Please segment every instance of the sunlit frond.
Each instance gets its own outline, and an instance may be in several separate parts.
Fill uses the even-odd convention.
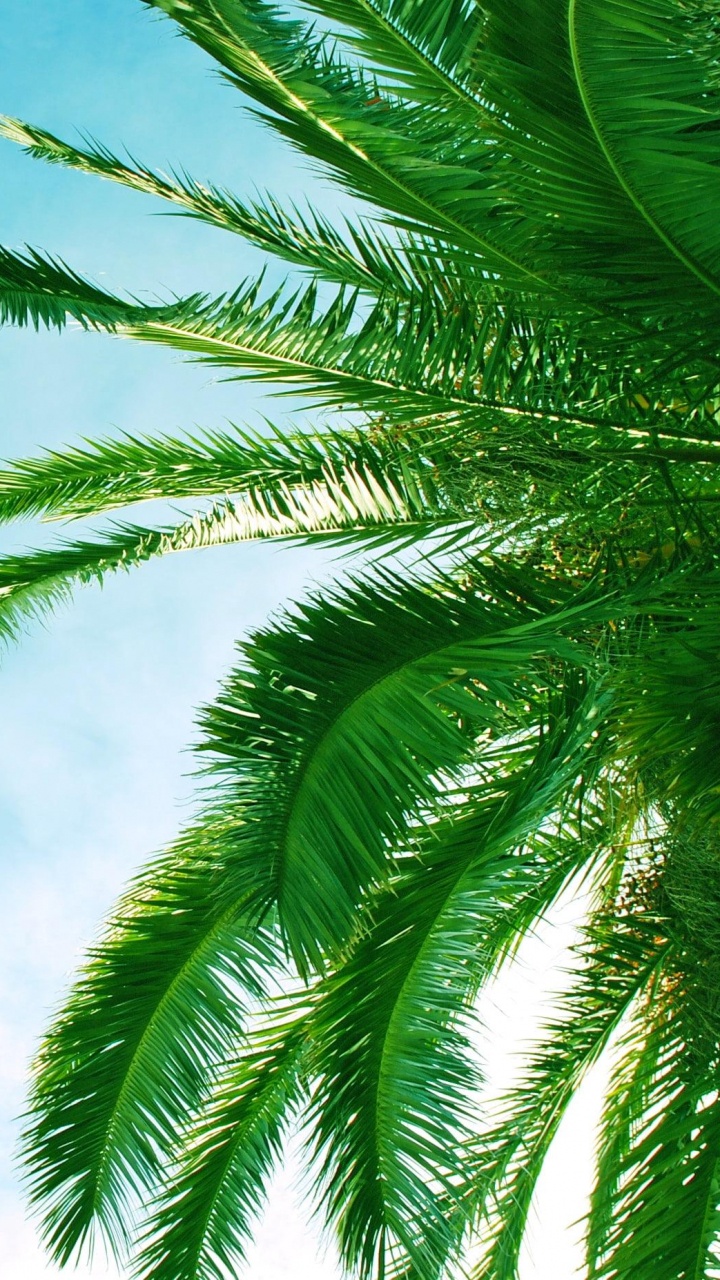
[[[418,273],[419,255],[410,258],[366,222],[346,222],[343,235],[324,215],[312,209],[305,215],[292,205],[282,205],[270,196],[245,201],[233,193],[196,181],[183,172],[166,174],[153,171],[132,158],[120,159],[100,144],[88,142],[83,148],[71,145],[47,131],[14,119],[0,116],[0,134],[22,145],[31,156],[100,176],[172,203],[179,212],[235,234],[284,260],[312,273],[316,278],[373,293],[403,294],[432,278],[429,271]]]

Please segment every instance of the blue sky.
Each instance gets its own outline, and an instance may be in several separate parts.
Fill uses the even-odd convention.
[[[9,1280],[55,1275],[27,1225],[12,1159],[29,1058],[82,953],[133,868],[173,836],[189,806],[194,707],[209,699],[232,658],[234,639],[329,570],[324,555],[255,545],[172,557],[78,594],[76,601],[3,655],[0,667],[0,892],[4,924],[0,937],[0,1275]],[[331,211],[338,198],[241,110],[239,95],[219,81],[202,54],[134,0],[36,0],[9,8],[0,27],[0,110],[73,138],[80,129],[155,166],[182,165],[193,174],[250,194],[255,186],[299,198],[306,192]],[[0,455],[6,458],[117,431],[174,431],[235,421],[254,423],[261,408],[279,420],[285,412],[249,389],[213,380],[206,370],[180,363],[171,353],[91,334],[0,331]],[[50,250],[109,288],[141,293],[231,288],[260,265],[260,255],[229,236],[179,218],[158,217],[158,204],[116,186],[34,162],[8,143],[0,142],[0,243],[13,248],[27,243]],[[291,1193],[292,1166],[275,1188],[251,1271],[254,1280],[329,1280],[338,1273],[331,1252],[322,1258]],[[558,1226],[573,1219],[576,1202],[553,1181],[542,1216],[545,1226],[522,1280],[571,1280],[575,1254],[562,1242]],[[3,546],[35,544],[53,533],[26,526],[3,535]],[[566,1135],[565,1164],[587,1139],[581,1120]],[[527,974],[543,972],[548,947],[526,960]],[[108,1274],[100,1260],[75,1274],[90,1278]],[[521,1021],[527,1000],[527,982],[513,994]]]

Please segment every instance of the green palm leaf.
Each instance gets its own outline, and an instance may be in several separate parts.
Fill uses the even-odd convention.
[[[455,131],[450,145],[444,126],[448,100],[439,94],[431,105],[426,102],[428,68],[442,64],[427,56],[429,20],[424,6],[414,27],[404,7],[346,4],[342,15],[359,34],[365,58],[370,57],[368,29],[375,28],[379,55],[361,70],[296,18],[286,20],[261,0],[196,0],[192,4],[155,0],[227,69],[231,79],[263,108],[263,118],[300,149],[325,163],[353,193],[382,206],[406,229],[437,236],[457,251],[477,257],[512,287],[554,296],[560,309],[569,295],[576,310],[614,314],[616,324],[638,309],[651,312],[660,286],[684,309],[691,293],[694,305],[706,308],[716,305],[685,264],[678,260],[641,214],[611,168],[582,102],[567,36],[567,5],[559,0],[540,11],[521,0],[508,7],[487,3],[488,18],[480,33],[481,15],[466,10],[475,92],[454,103]],[[400,74],[387,83],[388,69],[401,61]],[[459,92],[468,82],[449,73]],[[442,39],[444,8],[435,32]],[[548,201],[553,205],[554,221],[547,217]]]
[[[37,329],[41,326],[62,329],[70,319],[84,327],[115,331],[124,323],[135,322],[143,315],[158,318],[167,314],[169,309],[162,307],[147,307],[115,297],[87,281],[57,260],[28,249],[23,255],[0,246],[0,324],[12,323],[21,326],[31,324]],[[193,300],[187,299],[188,305],[193,305]]]
[[[302,1061],[307,1056],[302,1027],[287,1022],[287,1013],[281,1027],[250,1034],[239,1060],[224,1070],[197,1120],[188,1128],[172,1182],[155,1212],[139,1262],[137,1274],[161,1280],[219,1280],[244,1260],[246,1247],[251,1237],[253,1221],[262,1206],[264,1187],[281,1151],[284,1131],[303,1092]]]
[[[720,294],[720,241],[715,214],[720,193],[716,138],[720,120],[720,101],[711,70],[702,54],[715,35],[710,11],[698,6],[690,9],[661,0],[570,0],[570,27],[574,65],[585,108],[606,159],[623,190],[661,241],[712,293]],[[624,85],[620,98],[610,86]]]
[[[238,235],[276,256],[313,273],[315,277],[373,293],[384,292],[403,294],[431,279],[431,271],[419,271],[421,256],[417,253],[410,259],[366,224],[346,223],[344,236],[328,220],[315,210],[305,216],[292,206],[283,208],[272,196],[245,202],[233,194],[196,181],[183,173],[167,175],[155,172],[129,158],[125,162],[100,145],[88,143],[83,149],[70,145],[47,131],[14,119],[0,116],[0,134],[16,142],[35,157],[110,179],[139,191],[169,201],[184,214]]]
[[[377,108],[377,82],[350,63],[327,57],[326,43],[296,19],[282,19],[275,7],[258,0],[246,4],[231,0],[196,0],[192,5],[171,0],[150,0],[154,7],[162,8],[180,23],[195,42],[201,45],[228,70],[231,79],[264,109],[264,117],[296,146],[324,162],[356,195],[392,210],[402,222],[442,236],[454,244],[487,257],[490,267],[512,271],[514,280],[522,285],[538,280],[534,272],[485,238],[466,214],[468,189],[478,182],[472,166],[449,156],[445,139],[442,159],[432,153],[440,138],[439,116],[430,121],[431,141],[424,147],[417,114],[412,114],[416,134],[398,130],[392,117]],[[470,144],[477,155],[481,145],[476,137]],[[402,109],[399,100],[392,103],[399,114]]]
[[[668,944],[651,929],[630,931],[622,920],[612,919],[606,913],[598,915],[586,928],[580,955],[586,966],[576,975],[569,993],[563,997],[557,1016],[545,1029],[542,1043],[534,1049],[522,1082],[501,1099],[501,1122],[481,1133],[472,1196],[482,1212],[478,1231],[483,1250],[476,1274],[484,1280],[516,1280],[528,1216],[540,1173],[568,1106],[584,1077],[613,1043],[639,996],[653,983],[665,960]],[[600,804],[594,824],[584,798],[581,828],[586,840],[596,823],[598,865],[612,861],[612,819],[605,804]],[[560,839],[566,835],[565,814]]]
[[[361,440],[335,441],[335,451],[321,448],[326,442],[301,437],[279,446],[245,435],[245,448],[221,437],[198,442],[128,440],[97,445],[91,450],[31,461],[0,478],[0,515],[45,512],[74,515],[171,493],[195,495],[228,487],[242,490],[235,499],[226,498],[172,526],[157,528],[117,523],[94,540],[67,541],[56,547],[0,557],[0,636],[15,639],[29,619],[43,615],[68,598],[76,586],[102,580],[110,573],[133,568],[156,556],[257,539],[285,539],[395,550],[422,537],[443,537],[445,549],[468,539],[474,528],[467,513],[434,491],[432,472],[413,478],[401,448],[394,449],[394,470],[384,467],[383,451]]]
[[[720,886],[714,840],[703,831],[687,831],[667,837],[664,878],[657,875],[657,851],[646,869],[635,870],[635,880],[629,880],[629,908],[644,891],[646,923],[629,920],[624,927],[630,934],[654,928],[658,941],[664,944],[664,963],[638,1004],[622,1045],[622,1057],[614,1076],[604,1118],[596,1189],[590,1218],[589,1249],[592,1276],[644,1277],[663,1275],[708,1280],[717,1269],[717,1236],[720,1219],[720,1104],[718,1100],[718,940],[717,917]]]
[[[333,953],[348,940],[363,890],[387,874],[390,845],[406,829],[408,811],[435,805],[443,794],[438,782],[473,757],[473,724],[482,729],[504,721],[505,710],[530,694],[533,658],[546,652],[572,661],[582,653],[563,638],[563,627],[582,610],[587,618],[599,617],[610,608],[604,599],[542,615],[537,598],[519,599],[517,582],[470,563],[480,585],[461,588],[450,578],[427,584],[386,574],[305,606],[281,627],[259,633],[243,650],[249,663],[232,675],[216,704],[204,714],[205,750],[212,752],[232,794],[247,803],[250,793],[257,823],[247,831],[249,840],[262,839],[263,894],[279,905],[282,924],[299,968],[323,964],[323,952]],[[518,676],[518,662],[527,663],[527,678]],[[475,680],[486,692],[481,699],[474,695]],[[332,897],[332,917],[325,908]]]
[[[703,361],[679,379],[662,341],[648,349],[590,332],[588,345],[575,329],[551,316],[536,315],[487,287],[484,298],[459,298],[452,303],[426,291],[401,304],[384,298],[367,310],[356,292],[339,289],[331,300],[319,305],[315,283],[291,292],[281,288],[263,296],[261,279],[247,282],[234,294],[198,305],[177,305],[172,313],[123,326],[125,335],[184,351],[212,365],[244,371],[234,377],[293,385],[315,404],[342,410],[357,407],[390,423],[433,422],[446,430],[454,425],[457,434],[484,433],[491,448],[494,427],[527,434],[538,431],[538,446],[547,453],[557,444],[601,456],[609,451],[653,467],[657,458],[715,463],[718,459],[716,410],[708,411],[708,401],[717,394],[718,374]],[[657,398],[652,407],[643,393],[649,382],[657,386]]]
[[[398,75],[405,92],[420,102],[436,102],[439,94],[446,99],[451,110],[471,110],[476,117],[483,115],[482,104],[472,94],[468,86],[473,64],[473,54],[481,36],[482,14],[475,5],[464,0],[444,0],[437,4],[422,0],[412,3],[407,0],[336,0],[311,0],[306,7],[356,33],[353,44],[368,61]]]
[[[216,882],[220,851],[234,844],[240,817],[231,822],[219,819],[193,831],[131,887],[44,1042],[38,1058],[25,1143],[31,1199],[43,1210],[43,1235],[55,1258],[64,1263],[99,1230],[115,1254],[126,1245],[128,1209],[157,1182],[162,1154],[171,1150],[183,1130],[187,1113],[203,1096],[215,1065],[238,1037],[244,1016],[266,987],[268,968],[279,963],[277,944],[270,928],[248,930],[249,897],[219,906]]]
[[[284,498],[289,517],[293,495],[300,504],[304,491],[321,509],[323,492],[328,505],[334,496],[337,521],[375,515],[377,519],[462,514],[444,506],[434,478],[432,454],[424,464],[421,448],[412,437],[356,431],[309,433],[272,431],[261,435],[234,428],[232,432],[217,432],[191,437],[123,437],[88,443],[86,447],[15,461],[12,468],[0,473],[0,518],[7,520],[38,514],[55,519],[90,515],[152,499],[216,497],[222,494],[247,495],[248,506],[255,500],[260,514],[264,502],[268,519],[275,513],[279,520]]]
[[[720,1160],[720,1109],[714,1097],[717,1069],[691,1082],[684,1080],[685,1046],[668,1025],[667,1013],[664,1025],[644,1026],[626,1045],[628,1056],[623,1073],[616,1077],[600,1160],[598,1205],[608,1198],[610,1214],[597,1209],[591,1224],[594,1253],[592,1276],[642,1277],[661,1274],[689,1276],[701,1280],[712,1276],[717,1266],[716,1242],[720,1211],[718,1168]]]
[[[447,308],[438,299],[418,293],[411,307],[382,299],[366,313],[355,291],[338,290],[330,302],[319,306],[315,284],[289,293],[282,288],[263,296],[260,280],[246,282],[235,294],[198,306],[177,306],[171,315],[127,325],[123,330],[129,337],[170,346],[222,367],[252,370],[253,379],[299,386],[317,403],[341,408],[359,406],[401,423],[418,416],[463,413],[470,424],[489,409],[499,417],[555,413],[570,426],[583,411],[591,424],[600,402],[616,411],[616,419],[606,412],[611,428],[614,420],[649,431],[633,395],[638,387],[628,368],[638,357],[634,348],[623,352],[618,343],[604,348],[604,360],[616,359],[619,368],[608,367],[602,383],[589,396],[584,371],[586,355],[575,334],[552,319],[535,318],[489,293],[482,308],[471,298]],[[667,425],[667,414],[654,427],[659,431]]]
[[[469,1183],[468,1158],[480,1120],[473,1102],[479,1081],[468,1035],[473,995],[536,917],[551,903],[569,877],[590,855],[588,845],[556,842],[542,832],[581,755],[588,773],[593,770],[587,747],[598,709],[593,695],[558,717],[555,734],[532,733],[480,755],[480,781],[465,780],[463,814],[430,826],[416,858],[400,866],[349,958],[322,993],[315,1016],[319,1081],[313,1096],[316,1150],[321,1159],[326,1209],[337,1222],[344,1261],[363,1275],[372,1275],[377,1254],[385,1251],[396,1269],[410,1265],[419,1276],[439,1273],[457,1249],[468,1219],[459,1211]]]

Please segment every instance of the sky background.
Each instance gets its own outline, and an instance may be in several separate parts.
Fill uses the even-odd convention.
[[[25,1214],[14,1157],[30,1059],[45,1025],[102,919],[134,869],[172,838],[189,810],[195,707],[211,699],[238,637],[293,597],[337,571],[323,552],[265,546],[220,548],[167,558],[78,593],[74,602],[0,656],[0,904],[0,1277],[23,1280],[61,1275],[43,1254]],[[207,58],[135,0],[34,0],[8,8],[0,25],[0,110],[72,138],[81,130],[156,167],[182,166],[193,175],[250,195],[255,187],[301,199],[307,194],[331,213],[342,200],[242,111],[238,93],[220,82]],[[174,432],[233,421],[257,426],[261,410],[281,423],[287,409],[161,350],[76,331],[54,334],[0,330],[0,459],[116,432]],[[49,250],[106,287],[147,297],[196,289],[222,292],[258,269],[262,256],[235,238],[180,218],[158,217],[158,203],[100,180],[40,164],[0,140],[0,244],[17,249],[26,243]],[[575,1101],[545,1177],[521,1280],[573,1280],[580,1261],[572,1223],[581,1212],[590,1169],[590,1121],[598,1099],[595,1081]],[[297,1163],[292,1155],[272,1191],[247,1273],[255,1280],[335,1280],[340,1274],[332,1249],[321,1244],[297,1193]],[[487,1005],[485,1051],[494,1076],[514,1063],[515,1038],[532,1028],[551,964],[562,958],[577,910],[567,903],[552,942],[545,932],[528,944],[515,971]],[[1,547],[37,545],[53,533],[24,524],[2,534]],[[72,1273],[84,1280],[118,1274],[98,1259]]]

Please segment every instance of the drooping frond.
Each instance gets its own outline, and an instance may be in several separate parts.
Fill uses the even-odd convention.
[[[522,1081],[500,1099],[500,1121],[482,1132],[477,1144],[475,1180],[470,1197],[478,1205],[480,1220],[476,1230],[482,1253],[476,1275],[484,1280],[517,1280],[519,1261],[532,1200],[551,1145],[576,1090],[619,1033],[636,1000],[654,980],[664,961],[668,944],[650,927],[629,933],[622,922],[602,914],[586,927],[580,955],[583,962],[551,1023],[544,1028],[543,1041],[533,1049]],[[601,802],[594,821],[584,802],[579,834],[589,834],[586,824],[599,843],[599,861],[609,863],[603,878],[613,871],[610,851],[613,847],[612,812]]]
[[[337,45],[317,36],[296,18],[282,19],[275,7],[257,0],[243,4],[238,0],[203,0],[191,4],[172,0],[151,0],[168,12],[227,69],[232,79],[267,112],[263,117],[298,147],[330,168],[353,193],[382,207],[396,223],[410,230],[438,237],[456,250],[473,255],[510,285],[529,291],[557,293],[558,305],[562,305],[562,256],[557,247],[544,263],[540,254],[549,234],[536,207],[526,222],[507,215],[517,211],[519,191],[509,196],[506,175],[511,163],[506,137],[498,138],[500,113],[487,111],[481,98],[466,100],[467,113],[458,115],[451,140],[445,131],[446,103],[441,99],[430,106],[405,100],[402,85],[383,85],[385,67],[362,70],[352,61],[343,62]],[[588,310],[587,292],[582,296],[575,281],[574,307]]]
[[[308,536],[306,528],[301,531],[298,519],[275,520],[264,510],[250,509],[247,513],[227,502],[182,521],[178,526],[158,529],[120,524],[97,539],[68,542],[56,547],[0,557],[0,638],[14,641],[30,619],[43,616],[68,598],[78,585],[102,581],[109,573],[133,568],[151,558],[169,553],[240,541],[259,536],[277,536],[279,530],[292,530],[294,536]]]
[[[219,853],[232,846],[242,818],[236,814],[231,821],[219,818],[195,829],[130,887],[43,1043],[36,1064],[25,1143],[30,1194],[43,1216],[43,1234],[54,1257],[64,1263],[99,1230],[115,1254],[123,1248],[138,1200],[157,1184],[160,1165],[183,1133],[188,1111],[203,1097],[214,1067],[236,1042],[246,1013],[268,985],[270,970],[281,962],[271,926],[248,928],[252,904],[248,894],[218,905]]]
[[[407,828],[408,813],[436,805],[443,794],[438,779],[449,776],[475,756],[474,733],[506,720],[517,699],[528,702],[534,657],[548,653],[572,663],[582,655],[562,634],[580,615],[587,620],[611,615],[615,606],[602,593],[583,602],[560,593],[553,605],[513,575],[466,560],[462,579],[442,578],[430,584],[385,573],[303,606],[281,626],[262,632],[243,647],[245,661],[204,716],[204,749],[212,753],[233,797],[252,797],[256,823],[248,826],[248,839],[262,839],[263,890],[279,907],[282,926],[299,967],[318,965],[347,941],[364,890],[387,875],[392,846]]]
[[[478,168],[484,140],[477,127],[475,112],[449,148],[441,123],[445,112],[404,106],[397,96],[386,98],[371,68],[367,74],[353,61],[343,61],[337,49],[298,18],[283,18],[276,7],[261,0],[242,3],[237,0],[149,0],[154,6],[165,10],[230,73],[230,78],[263,108],[267,120],[296,146],[331,169],[354,193],[395,215],[401,224],[420,229],[481,256],[492,270],[505,270],[521,288],[544,283],[531,267],[512,257],[512,246],[504,244],[500,226],[487,235],[491,222],[479,227],[477,214],[489,203]]]
[[[462,781],[463,810],[427,827],[414,857],[404,859],[375,907],[364,912],[359,937],[347,960],[321,991],[314,1019],[318,1083],[313,1093],[314,1143],[319,1158],[326,1211],[336,1223],[345,1264],[371,1277],[378,1254],[401,1275],[409,1265],[418,1276],[440,1274],[456,1252],[470,1217],[461,1204],[470,1200],[472,1153],[479,1122],[477,1107],[478,1068],[468,1035],[473,995],[520,935],[555,898],[570,875],[593,855],[590,842],[554,840],[548,823],[581,759],[589,776],[593,769],[592,739],[598,708],[593,694],[571,708],[572,675],[566,695],[549,699],[564,710],[549,736],[536,729],[515,741],[479,751],[477,774]]]
[[[282,1151],[283,1135],[306,1088],[302,1067],[308,1056],[304,1023],[299,1023],[296,1009],[278,1024],[252,1033],[242,1044],[240,1058],[224,1070],[199,1115],[187,1128],[173,1173],[154,1213],[138,1263],[137,1275],[154,1280],[221,1280],[243,1262],[254,1222],[262,1206],[267,1182]]]
[[[652,928],[665,951],[664,963],[638,1003],[623,1042],[603,1120],[597,1179],[589,1225],[590,1275],[598,1279],[647,1280],[661,1276],[709,1280],[717,1273],[720,1218],[720,1101],[718,1094],[720,1012],[718,1006],[718,975],[720,971],[720,931],[717,924],[720,901],[720,877],[715,830],[679,825],[651,844],[645,866],[631,869],[627,878],[625,930],[630,934]],[[632,918],[645,908],[638,922]]]

